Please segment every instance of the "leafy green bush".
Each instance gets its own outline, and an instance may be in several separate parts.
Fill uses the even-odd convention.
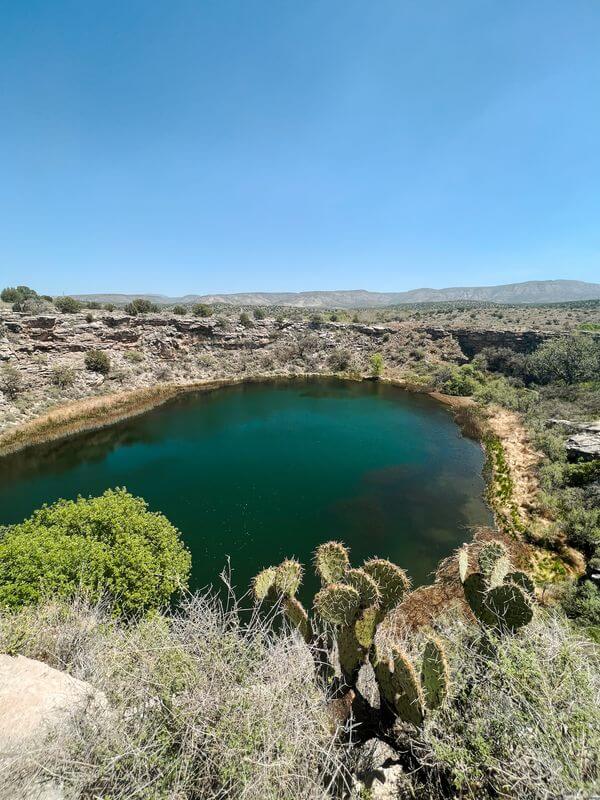
[[[441,387],[442,392],[450,395],[463,396],[472,396],[481,384],[481,374],[476,368],[468,364],[455,368],[451,368],[451,374],[443,383]]]
[[[91,371],[105,375],[109,373],[111,365],[110,363],[110,359],[107,353],[101,350],[93,349],[86,352],[84,359],[86,368]]]
[[[185,315],[186,311],[186,308],[182,305],[175,305],[172,310],[172,313],[176,315]]]
[[[568,465],[565,470],[565,481],[568,486],[573,486],[580,487],[596,481],[600,481],[600,459],[595,459],[590,461],[572,464]]]
[[[46,596],[71,596],[80,590],[95,600],[108,594],[118,611],[128,613],[144,612],[168,603],[174,593],[187,584],[190,567],[190,556],[180,540],[178,531],[161,513],[150,513],[144,500],[134,497],[123,489],[109,490],[99,497],[74,501],[60,500],[52,505],[43,507],[22,523],[0,529],[0,605],[15,607],[38,602]]]
[[[3,302],[20,304],[21,303],[28,299],[38,297],[37,292],[26,286],[19,286],[15,287],[5,287],[0,294],[0,298]]]
[[[239,317],[239,321],[241,325],[247,328],[253,327],[253,323],[250,317],[246,312],[242,312]]]
[[[372,377],[379,377],[382,375],[384,367],[384,362],[383,357],[380,353],[376,353],[371,356],[370,360],[370,364],[371,372]]]
[[[266,318],[266,311],[261,308],[255,308],[253,312],[253,315],[256,320],[262,320]]]
[[[146,299],[140,298],[136,298],[125,306],[125,312],[130,315],[135,316],[139,314],[154,313],[158,311],[159,309],[157,305]]]
[[[213,314],[212,309],[209,305],[202,303],[193,306],[192,313],[193,311],[194,316],[203,317],[209,317]]]
[[[595,338],[584,334],[573,336],[548,341],[531,354],[528,360],[529,376],[542,385],[558,381],[571,384],[597,379],[600,372],[600,343]]]
[[[587,631],[594,637],[596,641],[600,642],[600,590],[592,580],[586,580],[572,586],[563,599],[562,604],[566,614],[591,630]]]
[[[62,313],[77,313],[84,305],[72,297],[66,296],[63,296],[55,298],[54,303],[55,307]]]

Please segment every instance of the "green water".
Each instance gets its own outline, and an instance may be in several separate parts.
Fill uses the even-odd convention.
[[[244,589],[258,569],[292,555],[307,563],[316,544],[335,537],[350,545],[354,562],[376,555],[392,559],[407,570],[417,585],[426,582],[439,560],[467,538],[469,526],[491,523],[491,515],[483,500],[483,454],[478,444],[462,437],[448,410],[428,397],[371,382],[345,383],[329,380],[302,380],[232,387],[182,397],[148,413],[104,429],[29,450],[0,460],[0,523],[18,522],[46,501],[100,493],[109,487],[124,486],[147,500],[152,510],[160,510],[179,528],[192,553],[194,588],[218,582],[218,575],[230,555],[235,585]]]

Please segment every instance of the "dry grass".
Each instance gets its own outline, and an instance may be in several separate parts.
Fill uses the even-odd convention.
[[[292,798],[319,800],[333,796],[333,787],[345,782],[342,755],[327,712],[326,694],[315,678],[313,658],[303,641],[271,618],[265,620],[254,613],[242,614],[239,606],[231,597],[228,606],[212,594],[192,596],[173,616],[156,615],[133,624],[119,624],[101,611],[80,604],[69,607],[54,604],[1,619],[0,649],[12,648],[65,669],[103,691],[109,700],[106,713],[76,715],[46,741],[40,742],[3,773],[0,767],[0,796],[18,798],[20,791],[42,777],[54,776],[63,783],[66,800],[94,800],[101,797],[113,800],[225,800],[285,800]]]

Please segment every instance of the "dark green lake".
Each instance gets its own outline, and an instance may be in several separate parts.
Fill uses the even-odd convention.
[[[261,568],[292,554],[307,564],[316,545],[330,537],[342,540],[351,547],[353,563],[374,555],[390,558],[407,570],[417,585],[426,582],[440,560],[469,537],[468,527],[493,521],[484,500],[483,455],[480,445],[462,436],[449,411],[431,398],[373,382],[347,383],[330,380],[300,380],[224,388],[208,393],[189,394],[148,413],[110,427],[32,449],[0,460],[0,524],[20,521],[45,502],[101,493],[109,487],[122,486],[147,500],[152,510],[160,510],[179,528],[192,553],[194,589],[216,581],[230,555],[235,585],[244,590],[252,576]]]

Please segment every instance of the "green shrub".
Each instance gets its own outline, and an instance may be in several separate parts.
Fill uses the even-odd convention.
[[[176,315],[185,315],[186,313],[186,308],[182,305],[175,305],[172,310],[172,313]]]
[[[600,459],[595,459],[590,461],[567,465],[565,469],[565,483],[569,486],[581,487],[593,482],[600,480]]]
[[[55,307],[62,313],[76,313],[80,311],[82,307],[82,303],[71,297],[67,296],[63,296],[55,298],[54,303]]]
[[[597,379],[600,372],[600,343],[595,338],[584,334],[573,336],[548,341],[531,354],[528,360],[530,376],[540,384],[546,384],[558,381],[567,384],[573,384]]]
[[[200,303],[193,306],[192,313],[193,311],[194,316],[203,317],[210,317],[213,313],[212,309],[208,304]]]
[[[467,364],[455,368],[451,368],[449,377],[442,383],[441,390],[446,394],[458,396],[469,396],[473,395],[480,385],[482,380],[481,373],[471,365]]]
[[[240,315],[239,320],[240,324],[244,327],[248,328],[253,327],[253,323],[251,319],[247,313],[243,311]]]
[[[157,305],[146,299],[142,298],[136,298],[125,306],[124,310],[127,314],[135,316],[139,314],[152,313],[156,313],[159,309]]]
[[[113,312],[115,309],[115,305],[112,303],[108,303],[104,304],[104,309],[109,312]]]
[[[10,399],[15,399],[22,390],[23,388],[23,380],[21,374],[17,368],[10,364],[5,364],[0,371],[0,390]]]
[[[84,359],[86,368],[91,371],[105,375],[109,373],[111,365],[109,355],[105,352],[97,349],[93,349],[86,352]]]
[[[19,304],[30,298],[35,298],[39,295],[34,290],[26,286],[19,286],[15,287],[5,287],[0,294],[0,298],[3,302]]]
[[[600,642],[600,590],[594,582],[590,580],[585,580],[580,583],[573,586],[566,594],[562,601],[563,608],[568,616],[584,626],[591,628],[590,632],[596,640]]]
[[[51,377],[52,383],[62,389],[68,388],[72,386],[75,380],[75,376],[76,374],[74,369],[66,366],[57,365],[52,370]]]
[[[266,312],[261,308],[255,308],[253,312],[253,315],[256,320],[262,320],[266,318]]]
[[[71,596],[80,590],[95,600],[107,594],[120,612],[131,613],[143,612],[166,604],[177,590],[186,585],[190,568],[190,556],[180,540],[178,532],[162,514],[149,512],[144,501],[129,494],[123,489],[109,490],[99,497],[72,501],[62,500],[40,509],[24,522],[1,529],[0,546],[0,605],[15,607],[38,602],[46,596]]]
[[[381,376],[383,372],[384,368],[384,362],[383,357],[380,353],[376,353],[371,356],[370,361],[370,366],[371,376],[377,378]]]

